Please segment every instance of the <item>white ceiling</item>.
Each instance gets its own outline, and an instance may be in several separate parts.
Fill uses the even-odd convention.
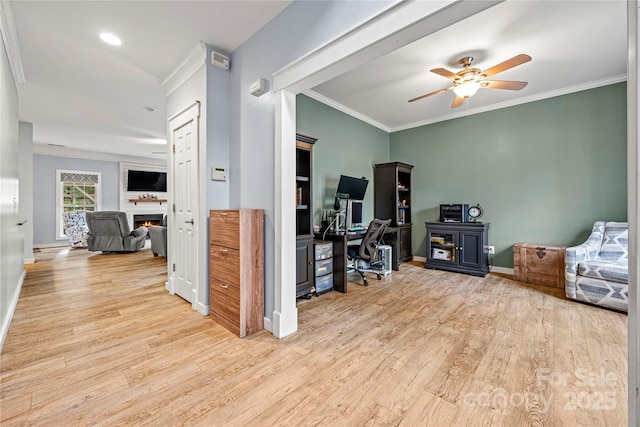
[[[506,1],[323,84],[315,87],[309,95],[346,111],[351,110],[365,116],[366,121],[388,131],[394,131],[561,94],[626,80],[626,1],[541,1]],[[461,70],[458,60],[466,56],[474,57],[472,66],[484,70],[522,52],[532,57],[531,61],[487,79],[527,81],[528,85],[520,91],[481,89],[462,106],[455,109],[450,108],[455,96],[453,92],[442,93],[411,103],[409,99],[452,86],[451,81],[428,70],[435,68],[445,68],[455,73]]]
[[[292,0],[280,1],[11,1],[26,82],[18,85],[20,120],[34,123],[34,145],[58,144],[70,149],[161,159],[167,155],[151,153],[166,151],[166,124],[165,91],[160,82],[202,41],[223,52],[232,52],[289,4]],[[110,46],[99,40],[99,32],[110,31],[121,38],[122,46]],[[144,107],[156,109],[150,114]]]
[[[291,2],[283,1],[12,1],[12,5],[26,81],[19,85],[20,119],[34,124],[34,145],[60,144],[69,149],[161,159],[165,150],[165,91],[160,82],[201,40],[222,51],[232,52]],[[606,1],[531,1],[509,0],[313,89],[309,95],[386,130],[391,131],[626,80],[626,2],[622,0]],[[530,54],[532,61],[495,76],[490,80],[524,80],[530,83],[521,91],[482,89],[462,107],[452,110],[453,92],[444,93],[412,103],[407,99],[450,86],[450,81],[428,71],[436,66],[458,71],[457,59],[469,55],[474,56],[473,66],[483,70],[521,53]],[[100,31],[112,31],[124,41],[121,47],[108,46],[97,37]],[[155,113],[146,112],[145,107],[155,108]]]

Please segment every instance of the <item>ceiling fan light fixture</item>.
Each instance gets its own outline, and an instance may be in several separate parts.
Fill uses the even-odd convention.
[[[527,86],[527,82],[521,81],[502,81],[498,80],[486,81],[485,79],[522,64],[531,61],[531,56],[524,54],[519,54],[490,68],[483,71],[477,68],[471,68],[472,57],[464,57],[458,62],[463,66],[463,70],[455,73],[443,68],[436,68],[429,70],[433,73],[453,81],[453,85],[446,88],[425,94],[408,100],[408,102],[413,102],[419,100],[441,93],[453,91],[456,96],[451,108],[456,108],[463,105],[465,99],[472,97],[480,88],[497,89],[520,90]]]
[[[464,98],[468,98],[474,95],[478,91],[481,86],[479,82],[474,81],[470,81],[461,84],[453,88],[454,93],[459,97]]]
[[[113,34],[104,32],[99,35],[102,40],[110,45],[119,46],[122,44],[120,38]]]

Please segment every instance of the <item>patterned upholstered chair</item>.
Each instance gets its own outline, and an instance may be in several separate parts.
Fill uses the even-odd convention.
[[[624,222],[612,222],[596,221],[588,240],[580,245],[566,248],[565,265],[565,294],[569,298],[626,312],[628,308],[628,224]]]
[[[80,211],[63,212],[63,224],[64,230],[69,242],[69,245],[73,248],[87,248],[88,229],[86,221],[86,211],[82,210]]]

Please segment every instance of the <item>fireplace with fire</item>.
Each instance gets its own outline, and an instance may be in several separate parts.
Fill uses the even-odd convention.
[[[154,225],[162,225],[163,214],[133,214],[133,229],[138,228],[136,227],[143,226],[148,228]]]

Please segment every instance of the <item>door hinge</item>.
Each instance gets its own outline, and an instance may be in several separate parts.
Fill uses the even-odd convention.
[[[176,270],[176,266],[174,262],[172,265],[172,271],[175,272]]]
[[[176,208],[175,203],[174,205],[173,203],[172,210],[174,214],[176,210]]]
[[[176,148],[175,144],[173,144],[172,149],[172,150],[175,155],[175,146]]]

